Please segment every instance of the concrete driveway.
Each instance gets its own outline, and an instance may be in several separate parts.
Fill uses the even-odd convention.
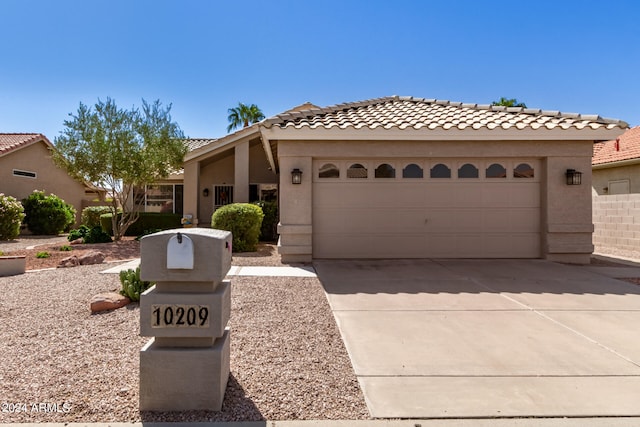
[[[640,416],[640,286],[611,278],[606,275],[640,277],[640,268],[614,269],[563,265],[540,260],[321,260],[313,263],[324,287],[372,416],[386,418],[503,417],[554,416]]]

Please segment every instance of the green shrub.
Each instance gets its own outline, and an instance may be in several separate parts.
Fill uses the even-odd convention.
[[[140,301],[140,294],[156,283],[154,282],[142,281],[140,278],[140,266],[135,270],[130,269],[121,271],[119,275],[122,287],[121,294],[128,297],[132,301]]]
[[[111,213],[111,208],[108,206],[91,206],[83,209],[81,215],[81,223],[86,226],[90,228],[101,225],[100,216],[104,214]]]
[[[264,215],[261,208],[253,204],[245,203],[236,203],[223,206],[215,211],[212,217],[212,228],[231,231],[233,238],[233,252],[249,252],[256,251],[259,239],[261,227]]]
[[[164,213],[140,213],[138,220],[131,225],[127,230],[125,234],[127,236],[137,236],[141,235],[147,230],[164,230],[183,227],[182,226],[180,221],[183,215],[178,214]],[[101,215],[100,222],[102,227],[109,235],[113,235],[112,222],[111,224],[112,214],[110,213]]]
[[[23,205],[18,200],[11,196],[7,196],[0,192],[0,240],[10,240],[19,236],[21,224],[25,216]]]
[[[110,235],[103,231],[102,227],[99,225],[90,228],[82,224],[79,229],[71,230],[67,238],[69,241],[73,241],[82,238],[83,242],[87,244],[96,243],[108,243],[112,241]]]
[[[260,240],[263,241],[273,241],[277,240],[277,225],[279,221],[278,204],[276,201],[258,201],[253,203],[262,209],[264,216],[261,227]]]
[[[49,258],[51,256],[49,252],[43,251],[44,252],[39,252],[36,254],[36,258]]]
[[[74,249],[70,246],[68,245],[64,245],[59,248],[59,251],[71,251]]]
[[[40,235],[56,235],[68,230],[75,222],[75,217],[76,211],[74,207],[64,202],[65,201],[53,194],[46,196],[44,192],[36,190],[23,201],[25,216],[25,222],[32,233]]]

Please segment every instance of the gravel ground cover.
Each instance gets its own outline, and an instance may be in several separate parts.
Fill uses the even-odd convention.
[[[0,279],[0,423],[19,422],[251,421],[258,420],[329,419],[369,419],[366,405],[320,283],[316,278],[238,277],[232,278],[231,353],[231,375],[221,412],[198,411],[178,413],[140,412],[138,408],[139,351],[148,338],[139,337],[139,309],[137,304],[102,314],[89,314],[89,299],[97,293],[121,288],[117,276],[98,273],[106,268],[105,264],[34,272]],[[272,245],[264,245],[256,256],[234,257],[234,265],[271,265],[280,263]]]

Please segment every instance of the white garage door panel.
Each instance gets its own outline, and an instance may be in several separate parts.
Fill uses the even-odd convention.
[[[399,179],[326,180],[316,179],[313,185],[313,257],[320,258],[539,258],[540,251],[540,182],[529,179],[415,179]]]

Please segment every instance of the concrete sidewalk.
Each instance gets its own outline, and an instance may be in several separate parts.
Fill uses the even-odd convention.
[[[368,261],[316,261],[315,266],[326,291],[372,417],[384,418],[559,417],[640,416],[640,286],[607,277],[621,273],[613,270],[592,271],[591,267],[561,265],[541,260],[374,260]]]
[[[310,266],[231,266],[227,276],[254,276],[277,277],[316,277],[315,269]],[[135,259],[100,272],[106,274],[118,274],[121,270],[135,269],[140,265],[140,259]]]

